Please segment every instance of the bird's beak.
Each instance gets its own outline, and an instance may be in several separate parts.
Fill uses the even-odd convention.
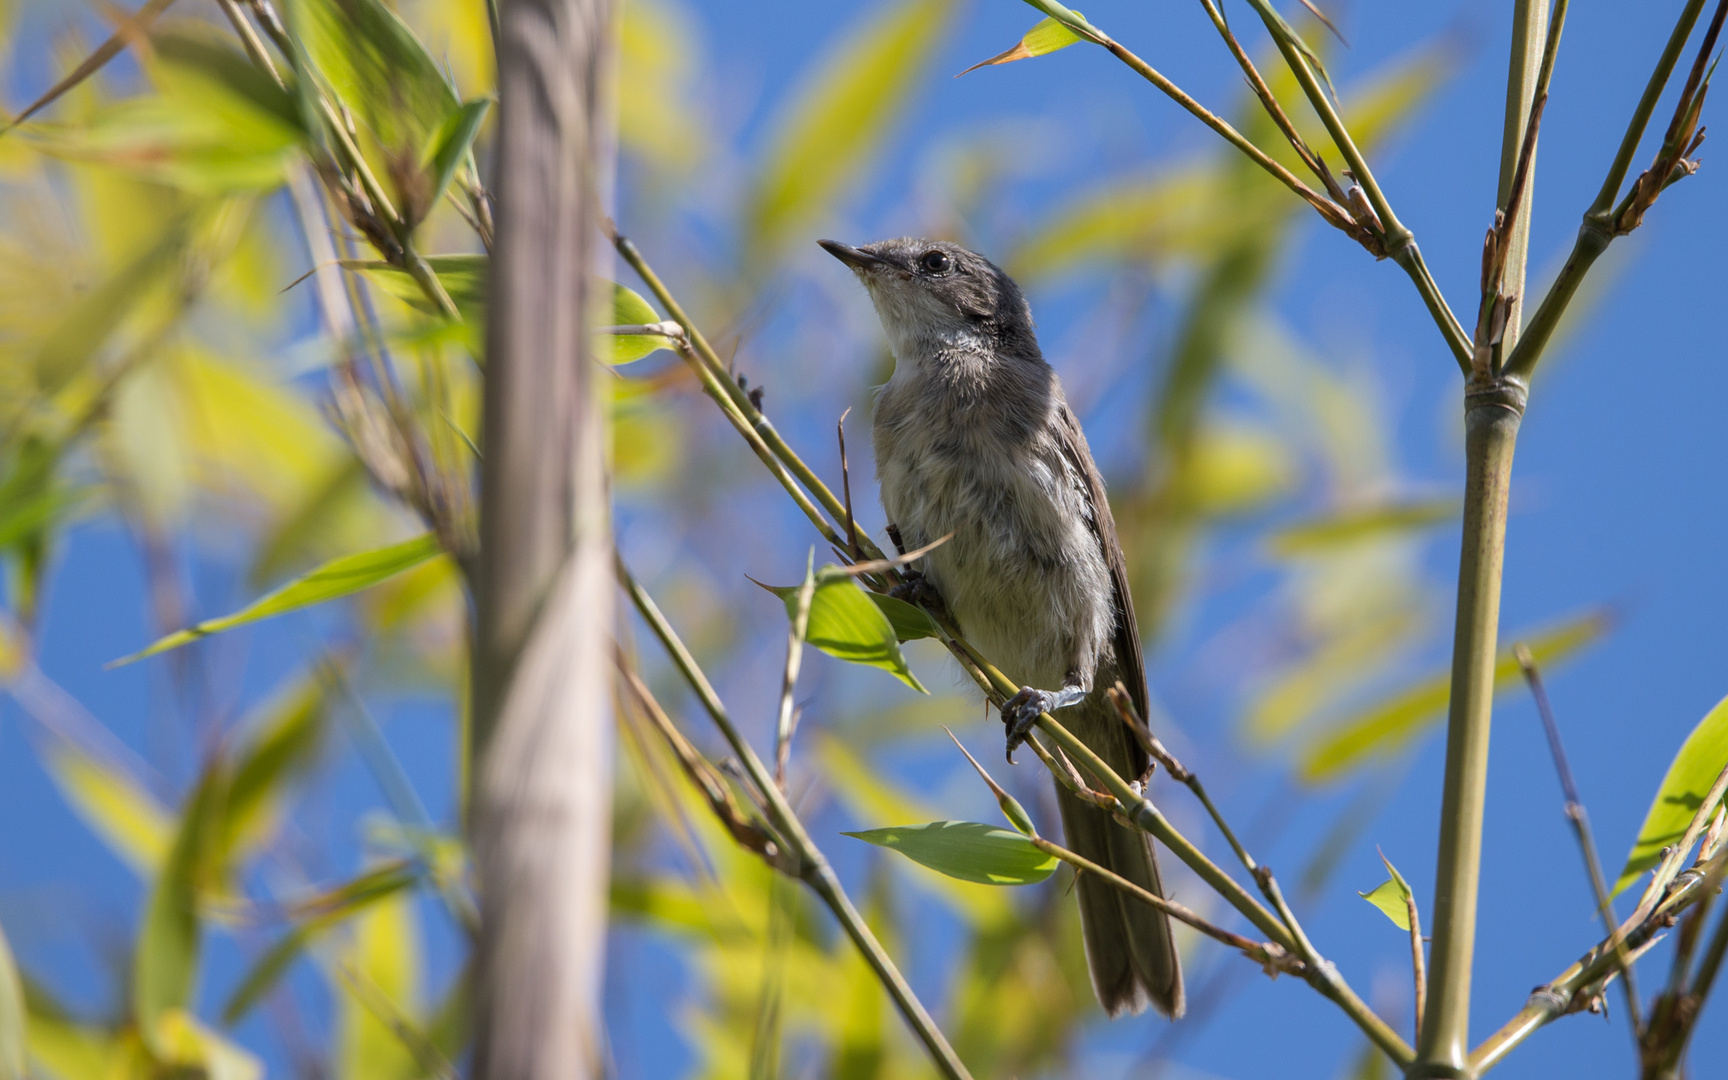
[[[867,270],[879,266],[887,265],[886,261],[871,253],[833,240],[824,239],[818,241],[819,245],[839,260],[857,270]]]

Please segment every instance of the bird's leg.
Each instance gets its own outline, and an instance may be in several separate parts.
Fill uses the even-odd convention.
[[[1071,673],[1064,688],[1056,691],[1047,691],[1025,686],[1003,705],[1001,712],[1007,735],[1007,760],[1010,765],[1014,763],[1012,755],[1017,746],[1027,739],[1040,714],[1076,704],[1086,697],[1087,691]]]
[[[891,588],[888,594],[896,599],[924,607],[941,617],[947,617],[948,613],[944,600],[939,591],[923,572],[909,567],[901,567],[902,581]],[[899,554],[905,556],[906,550],[898,525],[890,523],[887,528],[888,534]]]

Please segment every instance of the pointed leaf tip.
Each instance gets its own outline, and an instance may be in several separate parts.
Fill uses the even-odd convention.
[[[985,66],[992,66],[1049,54],[1084,40],[1068,26],[1054,18],[1047,17],[1036,24],[1010,49],[971,66],[956,75],[956,79]],[[1072,14],[1083,18],[1080,12],[1076,10]]]
[[[873,844],[892,849],[933,870],[958,879],[993,885],[1027,885],[1047,880],[1059,861],[1036,847],[1026,835],[975,822],[939,821],[919,824],[843,833]]]

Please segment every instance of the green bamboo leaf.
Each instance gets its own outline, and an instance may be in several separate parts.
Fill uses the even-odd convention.
[[[464,322],[477,328],[483,327],[489,264],[488,257],[482,254],[428,255],[426,261],[456,306]],[[408,272],[387,262],[357,259],[340,261],[342,267],[360,273],[389,295],[428,315],[442,317],[438,309],[426,296],[424,291]]]
[[[121,324],[154,288],[169,283],[189,240],[189,224],[183,217],[170,220],[154,240],[133,259],[64,310],[53,329],[38,348],[32,362],[39,388],[45,394],[55,394],[92,361]]]
[[[888,620],[900,642],[938,636],[939,631],[933,619],[922,608],[886,594],[867,591],[867,595],[877,606]]]
[[[1663,848],[1678,843],[1723,769],[1728,766],[1728,698],[1723,698],[1693,729],[1674,758],[1660,786],[1612,893],[1617,895],[1660,860]]]
[[[27,1031],[26,1022],[26,1005],[23,986],[5,932],[0,928],[0,1080],[25,1080]]]
[[[1040,21],[1009,49],[960,72],[957,78],[985,66],[993,66],[1049,54],[1085,40],[1064,23],[1052,18],[1047,17]],[[1082,13],[1074,11],[1077,16]]]
[[[1423,529],[1456,519],[1461,510],[1461,503],[1453,498],[1396,501],[1351,509],[1283,528],[1270,534],[1266,542],[1268,552],[1276,558],[1285,558],[1327,552],[1345,545]]]
[[[785,100],[794,103],[777,124],[765,166],[748,197],[744,231],[757,261],[774,250],[868,173],[873,154],[907,106],[954,6],[951,0],[901,0],[872,14],[865,26],[849,28],[837,46],[820,59]]]
[[[421,937],[412,897],[400,891],[368,907],[354,919],[352,945],[335,961],[340,967],[329,974],[337,1003],[336,1030],[332,1040],[337,1076],[354,1080],[421,1075],[415,1057],[406,1040],[418,1041],[401,1029],[419,1022],[422,975]]]
[[[422,163],[432,177],[430,200],[433,204],[441,197],[469,153],[492,103],[491,98],[477,98],[461,104],[452,110],[427,142]]]
[[[0,135],[20,124],[96,73],[131,43],[144,35],[156,19],[174,0],[150,0],[135,12],[129,14],[116,26],[114,34],[63,78],[36,100],[27,106],[4,128],[0,128]]]
[[[416,870],[407,860],[401,860],[378,867],[342,885],[294,905],[294,910],[303,920],[286,933],[252,965],[224,1005],[221,1014],[222,1025],[230,1027],[242,1020],[276,984],[289,967],[316,939],[373,904],[414,885],[417,880]]]
[[[928,693],[910,669],[900,649],[895,627],[881,609],[851,576],[830,565],[818,572],[817,583],[811,602],[806,640],[812,646],[839,659],[887,671],[920,693]],[[799,586],[777,587],[762,585],[786,604],[789,618],[795,615]]]
[[[157,61],[165,66],[168,78],[196,76],[198,90],[214,91],[227,100],[224,105],[240,104],[251,112],[269,118],[280,128],[302,137],[306,134],[293,90],[284,87],[237,49],[218,30],[199,24],[183,24],[152,35],[151,45]]]
[[[1410,926],[1408,902],[1413,896],[1411,887],[1381,851],[1380,857],[1391,877],[1370,892],[1357,894],[1381,911],[1405,932],[1409,932]]]
[[[1040,850],[1022,833],[976,822],[941,821],[843,834],[896,851],[929,868],[958,879],[993,885],[1025,885],[1044,881],[1055,869],[1059,860]]]
[[[174,827],[172,815],[140,782],[121,767],[85,754],[68,744],[57,743],[45,749],[42,761],[71,808],[98,834],[105,844],[140,876],[147,879],[156,874],[172,843]]]
[[[111,663],[110,667],[121,666],[235,627],[343,597],[368,588],[441,554],[436,536],[428,535],[372,551],[343,556],[327,563],[277,589],[237,612],[169,634],[142,651]]]
[[[198,882],[204,867],[206,841],[221,812],[223,782],[218,764],[205,770],[185,807],[173,843],[150,891],[133,963],[133,1008],[141,1039],[160,1057],[165,1057],[168,1035],[162,1022],[168,1013],[189,1007],[197,968],[201,926],[196,905]]]
[[[660,335],[604,335],[597,335],[596,354],[604,362],[615,365],[633,362],[658,350],[672,347],[669,339]],[[656,323],[662,321],[661,317],[644,298],[629,288],[617,283],[609,283],[613,292],[612,326],[632,326]]]
[[[1332,782],[1365,763],[1397,753],[1430,726],[1448,706],[1450,685],[1449,669],[1432,674],[1336,724],[1300,757],[1297,775],[1307,783]],[[1599,609],[1523,639],[1539,663],[1546,664],[1570,656],[1603,635],[1613,622],[1608,612]],[[1517,684],[1521,670],[1509,647],[1498,654],[1495,670],[1495,690],[1497,694]]]

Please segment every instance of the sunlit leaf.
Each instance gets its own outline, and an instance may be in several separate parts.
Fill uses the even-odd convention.
[[[1048,17],[1035,24],[1013,47],[988,59],[975,64],[958,74],[963,75],[982,67],[998,65],[1018,60],[1046,55],[1084,40],[1064,23]],[[1082,14],[1076,10],[1075,15]]]
[[[27,1028],[24,992],[15,961],[4,931],[0,927],[0,1080],[25,1080]]]
[[[822,55],[786,99],[795,105],[777,124],[764,168],[748,198],[744,230],[758,258],[770,253],[865,175],[873,155],[909,101],[953,8],[949,0],[903,0],[871,13],[865,25],[849,27],[835,47]]]
[[[936,871],[958,879],[993,885],[1024,885],[1044,881],[1054,871],[1059,860],[1040,850],[1022,833],[976,822],[941,821],[843,834],[894,850]]]
[[[1408,883],[1381,851],[1380,857],[1391,877],[1370,892],[1357,894],[1379,909],[1401,929],[1408,932],[1410,924],[1408,903],[1414,894]]]
[[[1724,698],[1702,719],[1685,740],[1666,773],[1613,891],[1617,894],[1658,863],[1664,847],[1678,844],[1711,788],[1728,763],[1728,698]]]
[[[605,362],[616,365],[638,360],[658,350],[671,347],[669,340],[662,335],[615,335],[597,334],[596,353]],[[612,326],[633,326],[662,322],[660,316],[643,297],[621,284],[612,283]]]
[[[147,879],[157,872],[173,841],[174,823],[170,812],[135,778],[118,766],[100,760],[64,743],[46,749],[43,762],[73,810],[100,836],[106,845],[138,874]]]
[[[1450,670],[1434,673],[1340,722],[1303,754],[1297,773],[1307,783],[1323,783],[1337,779],[1363,764],[1395,754],[1430,727],[1446,709],[1449,700]],[[1569,656],[1601,636],[1612,624],[1608,612],[1596,611],[1519,640],[1524,641],[1537,661],[1545,665]],[[1495,689],[1497,694],[1517,684],[1521,670],[1509,647],[1498,655],[1495,670]]]
[[[338,1080],[404,1080],[421,1074],[416,1061],[388,1020],[397,1017],[409,1022],[417,1020],[420,1006],[422,957],[419,928],[411,896],[398,891],[381,902],[369,905],[353,922],[353,945],[335,960],[341,966],[330,978],[338,996],[337,1029],[334,1040]]]
[[[886,594],[866,591],[867,595],[877,606],[892,626],[898,641],[903,642],[911,640],[936,637],[939,632],[937,625],[927,612],[915,605]]]
[[[483,349],[489,263],[488,256],[477,254],[427,256],[426,261],[455,305],[462,320],[462,342],[476,355]],[[426,315],[442,320],[442,313],[414,278],[405,270],[382,261],[360,260],[342,260],[341,265],[350,270],[358,271],[387,294]]]
[[[631,89],[617,98],[617,119],[621,151],[662,170],[683,170],[705,157],[712,139],[698,82],[703,67],[688,23],[692,16],[680,7],[657,0],[632,0],[623,7],[618,43],[619,85]]]
[[[300,921],[254,962],[223,1006],[222,1023],[226,1026],[236,1025],[274,987],[289,967],[314,940],[370,906],[414,885],[418,877],[414,868],[405,860],[377,867],[336,888],[293,904],[291,910]]]
[[[95,1025],[79,1023],[71,1018],[56,1004],[46,1000],[39,986],[26,982],[24,990],[28,1005],[28,1056],[31,1075],[39,1080],[77,1080],[114,1075],[110,1070],[118,1054],[118,1042],[112,1034]]]
[[[452,110],[428,141],[422,165],[428,169],[432,178],[430,200],[434,202],[442,196],[460,166],[467,157],[492,103],[490,98],[478,98],[461,104]]]
[[[1456,519],[1461,509],[1460,501],[1450,498],[1397,501],[1350,509],[1280,529],[1270,534],[1266,542],[1268,550],[1274,557],[1285,558],[1329,551],[1356,542],[1416,531]]]
[[[217,768],[206,769],[184,808],[173,843],[152,886],[136,948],[133,971],[133,1008],[141,1038],[161,1056],[164,1045],[163,1017],[172,1010],[182,1010],[189,1006],[198,965],[200,922],[195,901],[208,838],[221,812],[221,777]]]
[[[156,1041],[152,1048],[155,1058],[174,1075],[190,1074],[209,1080],[263,1080],[264,1070],[261,1062],[249,1052],[205,1026],[186,1009],[176,1008],[167,1011],[158,1019]]]
[[[809,613],[807,643],[842,660],[888,671],[907,685],[922,693],[928,693],[912,672],[900,649],[895,627],[852,577],[833,567],[825,567],[818,573]],[[786,602],[789,617],[796,613],[798,586],[777,587],[763,586]]]
[[[429,534],[373,551],[340,557],[283,586],[233,614],[204,622],[166,636],[138,653],[114,662],[113,666],[127,664],[235,627],[347,596],[372,586],[440,554],[438,539]]]

